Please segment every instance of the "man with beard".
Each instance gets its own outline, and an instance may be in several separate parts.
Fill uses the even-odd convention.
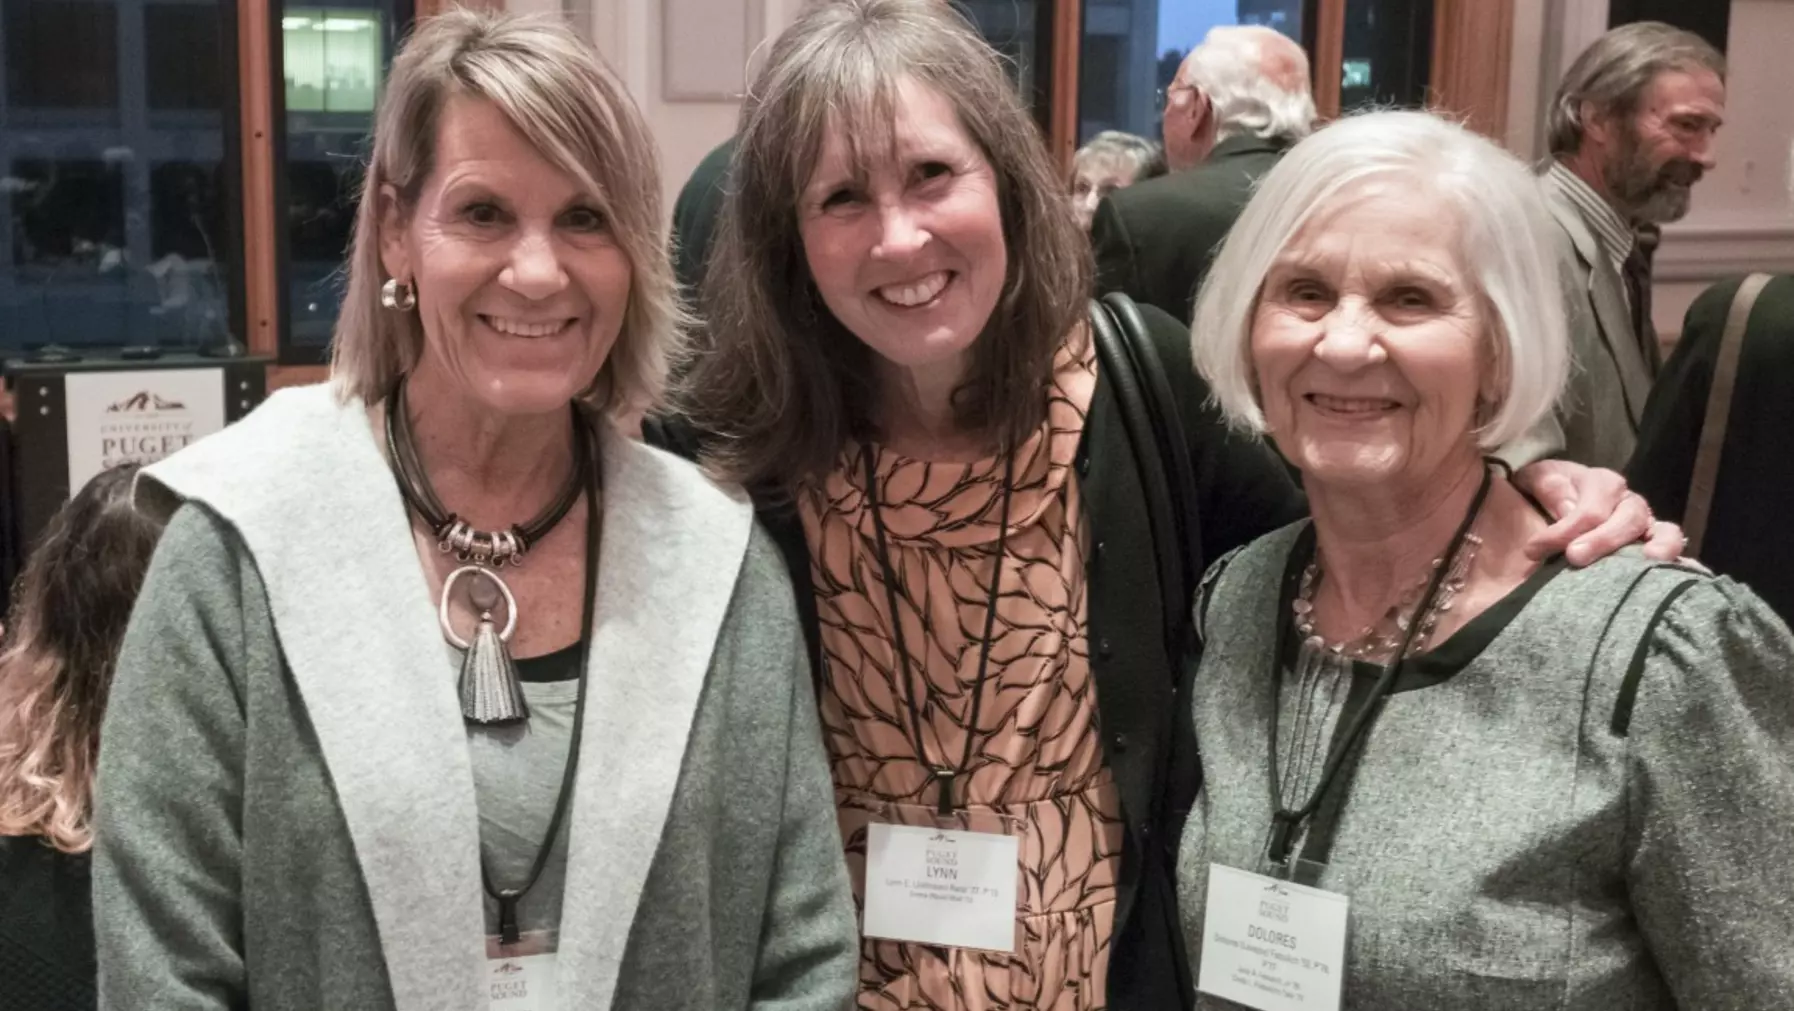
[[[1567,458],[1592,466],[1622,469],[1632,454],[1643,408],[1662,360],[1651,318],[1649,255],[1659,225],[1685,216],[1693,184],[1714,167],[1713,140],[1724,118],[1724,58],[1701,37],[1662,23],[1641,21],[1611,30],[1580,55],[1564,77],[1549,113],[1550,164],[1541,177],[1551,210],[1562,231],[1568,305],[1577,367],[1558,412]]]

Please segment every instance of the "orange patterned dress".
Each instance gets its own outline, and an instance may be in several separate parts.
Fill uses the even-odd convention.
[[[874,465],[891,564],[899,581],[898,609],[916,683],[927,762],[919,761],[864,484],[860,446],[852,447],[825,483],[800,499],[813,570],[826,670],[819,704],[857,901],[863,897],[867,824],[937,825],[932,767],[958,764],[970,733],[973,759],[955,784],[957,826],[1020,835],[1017,941],[1014,955],[872,939],[862,941],[860,1009],[948,1011],[1021,1008],[1084,1011],[1104,1007],[1123,826],[1117,789],[1102,756],[1086,641],[1086,529],[1073,463],[1096,381],[1093,347],[1083,340],[1059,352],[1047,422],[1017,450],[1008,535],[1001,560],[999,600],[978,724],[969,728],[1001,513],[1004,461],[1000,456],[968,464],[931,463],[877,450]]]

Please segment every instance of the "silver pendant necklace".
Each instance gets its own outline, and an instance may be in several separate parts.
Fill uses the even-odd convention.
[[[506,566],[520,566],[530,548],[564,519],[586,485],[592,470],[590,432],[576,405],[572,405],[575,465],[564,488],[540,515],[528,523],[494,531],[482,531],[442,506],[419,462],[404,405],[404,380],[402,376],[386,400],[386,446],[400,491],[410,509],[426,522],[436,539],[438,550],[464,562],[444,579],[438,606],[439,623],[446,641],[465,652],[458,686],[463,715],[468,722],[481,725],[501,725],[528,720],[529,712],[509,645],[519,621],[516,597],[498,572]],[[451,620],[451,604],[456,586],[465,580],[467,600],[478,617],[471,640],[459,636]],[[501,631],[494,617],[502,599],[506,619]]]

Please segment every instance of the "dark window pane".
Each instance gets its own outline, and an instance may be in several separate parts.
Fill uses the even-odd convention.
[[[4,33],[6,40],[7,104],[14,108],[69,109],[114,109],[119,103],[117,8],[106,0],[4,0]]]
[[[121,5],[93,0],[3,0],[7,88],[0,100],[0,333],[0,351],[14,353],[51,343],[98,348],[143,345],[185,348],[220,343],[228,336],[232,300],[239,298],[229,226],[236,209],[235,160],[227,158],[225,125],[237,117],[226,86],[235,72],[234,0],[159,0]]]
[[[1080,54],[1080,142],[1110,128],[1160,140],[1163,130],[1157,97],[1160,90],[1171,82],[1186,55],[1217,25],[1253,24],[1270,27],[1296,40],[1302,39],[1302,0],[1125,0],[1086,0]]]
[[[44,161],[33,159],[14,160],[7,182],[13,219],[13,262],[18,266],[51,270],[92,268],[103,271],[119,267],[124,245],[124,180],[118,164],[97,160]]]
[[[319,359],[328,343],[340,308],[342,270],[357,207],[365,157],[380,88],[395,49],[397,32],[410,18],[410,5],[400,0],[362,0],[325,7],[295,4],[276,5],[280,17],[281,87],[277,92],[284,102],[284,164],[281,171],[284,200],[286,323],[281,333],[286,360]]]
[[[1429,79],[1433,29],[1433,0],[1347,0],[1342,68],[1341,111],[1375,107],[1419,107],[1425,104]]]
[[[155,3],[144,6],[149,107],[158,110],[198,110],[217,111],[223,102],[222,61],[215,55],[220,53],[220,16],[216,5]]]
[[[954,6],[973,23],[988,43],[1004,57],[1012,79],[1039,116],[1045,116],[1046,71],[1041,68],[1052,3],[1048,0],[953,0]]]

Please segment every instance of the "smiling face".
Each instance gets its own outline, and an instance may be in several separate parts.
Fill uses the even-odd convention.
[[[1725,89],[1720,77],[1709,70],[1692,72],[1667,71],[1656,76],[1640,97],[1638,109],[1630,119],[1612,119],[1607,123],[1609,150],[1603,169],[1604,180],[1618,207],[1632,219],[1659,223],[1680,220],[1690,208],[1692,186],[1716,165],[1713,142],[1724,117]]]
[[[817,165],[802,194],[798,222],[807,264],[825,305],[838,321],[890,365],[908,369],[965,370],[971,350],[994,312],[1006,278],[1008,261],[994,171],[945,98],[937,92],[905,80],[898,89],[892,147],[888,154],[874,156],[868,174],[857,173],[851,145],[840,123],[832,124],[824,137]]]
[[[1349,190],[1312,216],[1277,258],[1265,280],[1252,321],[1251,358],[1269,435],[1309,482],[1345,486],[1424,483],[1449,465],[1476,458],[1477,401],[1495,399],[1488,317],[1460,254],[1460,227],[1455,211],[1410,185],[1376,182]]]
[[[484,409],[501,414],[538,414],[562,409],[591,384],[617,340],[631,293],[632,266],[611,232],[598,200],[531,146],[496,106],[484,100],[457,96],[442,109],[433,173],[423,182],[414,207],[403,210],[390,187],[383,193],[382,260],[389,275],[415,286],[425,343],[415,372],[436,388],[455,387]]]

